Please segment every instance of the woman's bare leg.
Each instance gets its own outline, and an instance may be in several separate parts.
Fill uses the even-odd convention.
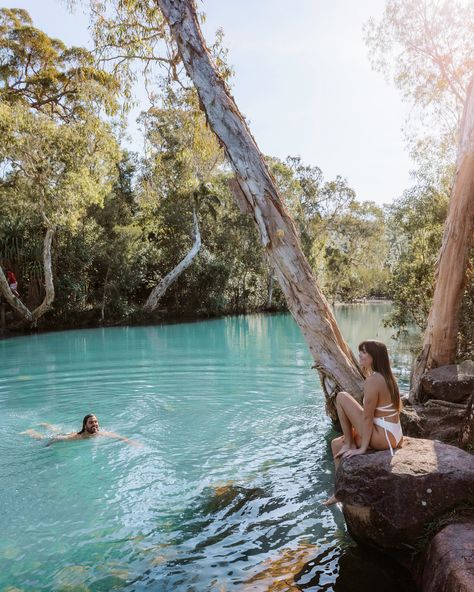
[[[344,435],[338,438],[332,439],[331,445],[336,471],[338,467],[342,456],[347,450],[356,448],[356,439],[359,440],[362,432],[363,408],[352,396],[345,392],[339,392],[336,398],[336,407],[342,430]],[[329,506],[334,504],[338,501],[334,494],[329,498],[322,505]]]
[[[335,466],[336,471],[340,463],[340,460],[339,453],[345,442],[344,436],[339,436],[341,437],[336,438],[331,441],[331,448]]]
[[[354,437],[354,430],[361,436],[362,428],[363,408],[353,397],[346,392],[339,392],[336,398],[336,407],[339,419],[344,436],[344,443],[337,454],[338,458],[348,450],[356,448],[356,443]]]
[[[336,438],[331,441],[331,448],[335,465],[336,471],[340,463],[340,459],[338,455],[340,451],[344,444],[344,436],[339,436],[341,437]],[[330,506],[334,504],[338,501],[334,494],[322,504],[326,506]]]

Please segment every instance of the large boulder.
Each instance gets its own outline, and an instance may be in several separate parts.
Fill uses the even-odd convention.
[[[420,438],[436,439],[446,443],[458,443],[461,429],[467,413],[468,406],[465,404],[457,404],[433,400],[429,400],[423,405],[417,404],[404,407],[400,417],[403,433],[409,436]]]
[[[438,441],[425,440],[405,437],[403,447],[396,450],[393,457],[386,451],[373,452],[342,460],[336,475],[336,497],[343,503],[343,511],[349,531],[356,541],[383,549],[406,549],[408,545],[415,547],[426,533],[428,524],[432,527],[442,516],[465,503],[471,503],[474,498],[474,457],[469,453]]]
[[[458,364],[441,366],[427,372],[423,377],[421,381],[421,387],[420,400],[425,401],[429,399],[433,399],[447,401],[454,403],[461,403],[466,401],[474,392],[474,361],[468,360]]]
[[[426,551],[422,568],[419,575],[418,582],[422,591],[469,592],[474,591],[474,519],[466,522],[450,524],[434,536]]]

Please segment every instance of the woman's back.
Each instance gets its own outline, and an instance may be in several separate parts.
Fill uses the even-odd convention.
[[[375,372],[366,379],[368,386],[370,381],[372,387],[377,388],[377,395],[378,397],[376,407],[374,413],[374,417],[382,417],[387,418],[387,421],[398,422],[398,409],[393,405],[391,393],[384,376],[378,372]]]

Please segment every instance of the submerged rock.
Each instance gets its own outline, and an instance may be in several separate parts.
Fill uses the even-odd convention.
[[[467,522],[452,524],[441,530],[432,540],[426,552],[419,579],[419,586],[423,591],[470,592],[474,591],[474,519]]]
[[[296,548],[285,548],[280,550],[278,556],[268,559],[264,563],[257,567],[257,571],[244,582],[242,588],[246,592],[261,592],[265,591],[282,592],[299,591],[301,588],[294,579],[301,571],[316,555],[319,547],[307,542],[300,541]]]
[[[252,501],[262,499],[267,497],[266,493],[262,488],[256,487],[244,487],[231,482],[217,485],[210,489],[212,495],[208,495],[206,500],[202,507],[202,511],[206,514],[212,514],[226,510],[226,515],[239,511],[247,504]]]
[[[416,546],[418,540],[425,534],[427,525],[431,524],[447,512],[474,499],[474,456],[457,448],[435,441],[410,438],[404,438],[404,445],[391,456],[389,451],[374,452],[342,460],[336,476],[336,496],[343,504],[343,511],[349,531],[356,541],[383,549],[404,549],[408,546]]]

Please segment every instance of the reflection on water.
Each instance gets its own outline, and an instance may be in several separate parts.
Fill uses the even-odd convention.
[[[255,315],[160,327],[103,329],[49,334],[0,342],[0,401],[2,416],[0,447],[0,532],[0,590],[94,590],[151,591],[276,590],[280,589],[353,591],[370,589],[374,572],[386,592],[395,581],[399,590],[410,590],[389,565],[356,550],[346,533],[341,511],[320,505],[333,488],[333,468],[327,444],[334,435],[324,411],[324,402],[301,332],[288,315]],[[388,304],[372,306],[337,307],[336,316],[353,348],[363,339],[373,337],[388,341],[390,332],[381,325]],[[140,441],[140,449],[107,438],[49,445],[20,433],[31,429],[44,437],[79,429],[83,414],[96,412],[103,427]],[[399,375],[410,366],[407,350],[402,343],[388,342]]]

